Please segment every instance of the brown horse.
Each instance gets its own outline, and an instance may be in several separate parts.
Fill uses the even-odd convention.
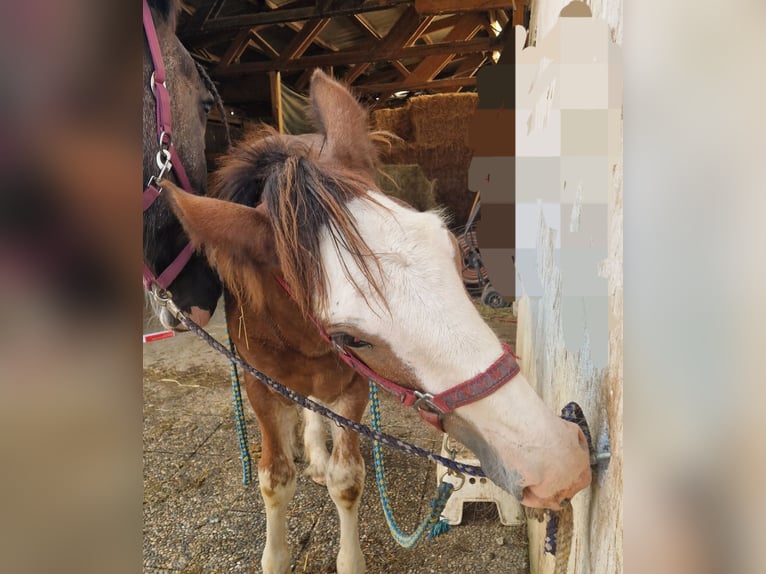
[[[179,7],[178,0],[148,0],[166,75],[166,86],[170,96],[172,135],[172,142],[178,154],[176,160],[183,166],[194,193],[205,194],[207,190],[207,169],[205,157],[205,132],[208,112],[215,101],[212,92],[215,88],[175,35],[176,17]],[[169,266],[189,242],[180,224],[162,195],[143,213],[143,249],[145,263],[157,277]],[[194,254],[169,286],[177,305],[197,322],[205,325],[214,311],[222,289],[217,273],[212,270],[202,254]],[[151,85],[155,65],[150,54],[148,42],[145,36],[143,66],[143,186],[159,173],[156,158],[160,147],[157,131],[156,101]],[[166,328],[178,327],[178,321],[162,307],[155,306],[155,311]],[[172,171],[170,177],[176,178]]]
[[[171,183],[166,190],[178,215],[194,244],[202,247],[227,287],[227,321],[240,355],[252,365],[301,394],[312,397],[350,419],[360,421],[366,406],[367,379],[342,363],[332,345],[322,338],[314,322],[321,324],[336,345],[346,348],[379,376],[433,396],[491,372],[499,360],[512,360],[473,306],[460,278],[457,243],[437,212],[420,213],[383,195],[374,184],[375,155],[364,110],[343,86],[317,70],[311,80],[311,105],[319,134],[287,137],[265,128],[233,149],[214,178],[213,199],[180,193]],[[446,431],[477,453],[488,476],[528,506],[555,508],[591,482],[586,440],[577,426],[560,419],[546,407],[521,375],[506,377],[493,393],[463,404],[441,418]],[[286,509],[296,486],[293,441],[298,409],[248,375],[245,386],[263,433],[258,477],[267,515],[267,539],[261,562],[264,573],[289,573],[291,560],[286,538]],[[365,472],[356,434],[331,424],[333,444],[331,456],[325,448],[322,422],[310,415],[303,433],[310,475],[327,486],[340,516],[340,546],[336,570],[341,574],[364,571],[364,559],[360,550],[357,513]]]

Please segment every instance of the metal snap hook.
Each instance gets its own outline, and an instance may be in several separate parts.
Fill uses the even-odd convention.
[[[162,148],[158,152],[156,158],[156,162],[158,167],[160,171],[156,178],[157,180],[161,180],[168,171],[172,168],[172,164],[171,160],[172,156],[170,150]]]

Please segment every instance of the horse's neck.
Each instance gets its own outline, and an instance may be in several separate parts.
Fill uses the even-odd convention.
[[[316,326],[310,321],[302,317],[296,305],[285,293],[280,285],[275,281],[262,283],[262,296],[256,305],[234,293],[227,290],[226,311],[230,332],[233,328],[238,338],[248,338],[252,344],[275,350],[297,352],[308,357],[323,356],[332,352],[331,347],[322,339]]]

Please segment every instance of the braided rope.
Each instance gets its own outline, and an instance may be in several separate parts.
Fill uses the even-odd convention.
[[[443,510],[454,488],[454,484],[444,481],[438,486],[434,498],[429,505],[430,509],[428,514],[420,523],[412,534],[405,534],[397,525],[393,515],[388,496],[385,478],[385,469],[380,441],[373,439],[373,457],[377,484],[381,503],[388,526],[394,540],[401,546],[407,549],[413,549],[428,531],[432,539],[438,531],[433,529],[439,521]],[[371,420],[371,426],[375,431],[380,431],[380,408],[377,385],[370,379],[369,384],[369,397]]]
[[[241,458],[243,475],[243,485],[249,485],[252,481],[252,475],[251,456],[249,451],[247,430],[243,406],[240,381],[237,368],[237,362],[230,358],[230,378],[232,387],[233,403],[235,418],[235,422]],[[228,329],[228,322],[224,320],[224,326],[228,349],[233,355],[235,351]],[[222,311],[225,316],[225,302],[224,300]]]
[[[282,396],[304,408],[318,413],[334,422],[340,427],[349,429],[372,440],[377,440],[385,445],[419,457],[427,459],[440,464],[453,471],[471,476],[480,477],[486,476],[481,467],[465,464],[445,457],[393,436],[371,428],[365,425],[342,416],[324,406],[301,395],[272,379],[250,365],[233,352],[228,349],[203,329],[195,322],[183,314],[170,299],[160,299],[162,303],[167,306],[177,319],[214,349],[255,377],[267,386]]]
[[[547,515],[546,534],[544,544],[544,552],[553,555],[555,559],[554,574],[566,574],[571,550],[571,543],[574,525],[573,520],[573,509],[571,501],[567,501],[558,512],[536,509],[526,509],[527,517],[542,521]],[[593,453],[592,437],[584,414],[580,406],[573,401],[562,407],[561,418],[578,425],[585,436],[590,452]]]
[[[561,510],[558,511],[556,525],[558,531],[556,545],[554,574],[566,574],[568,566],[571,548],[571,544],[573,529],[573,508],[570,501],[562,506]]]

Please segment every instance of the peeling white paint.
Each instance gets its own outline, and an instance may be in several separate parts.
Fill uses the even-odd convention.
[[[593,440],[600,449],[609,448],[612,454],[608,464],[595,474],[591,487],[573,497],[574,529],[568,572],[572,574],[609,574],[622,572],[622,319],[623,265],[622,130],[621,106],[621,91],[615,92],[612,84],[607,98],[600,92],[598,102],[609,102],[609,145],[604,147],[604,177],[609,179],[608,196],[595,194],[593,185],[587,188],[578,174],[556,186],[562,197],[559,222],[551,220],[552,204],[539,201],[527,205],[528,209],[517,208],[517,216],[537,207],[535,228],[530,222],[516,228],[529,235],[519,239],[527,253],[525,277],[519,277],[515,307],[518,317],[517,351],[524,374],[549,407],[558,412],[568,401],[576,400],[587,416]],[[560,72],[558,32],[564,27],[557,17],[566,0],[538,0],[532,4],[532,44],[550,31],[556,32],[539,46],[517,51],[517,62],[526,67],[517,78],[517,107],[521,118],[527,109],[526,130],[517,133],[517,164],[537,155],[564,156],[564,119],[557,124],[550,121],[564,106],[559,104],[567,81]],[[567,245],[561,238],[566,234],[581,234],[580,244],[594,247],[592,237],[594,197],[600,205],[606,204],[604,227],[599,242],[606,240],[605,255],[590,272],[606,283],[605,303],[608,323],[601,335],[607,338],[606,367],[596,368],[594,361],[599,342],[595,328],[583,304],[583,331],[576,347],[568,346],[565,335],[564,308],[577,310],[577,297],[567,292],[567,277],[562,276]],[[622,41],[622,2],[618,0],[595,0],[589,3],[596,18],[578,20],[573,29],[587,32],[595,52],[587,59],[580,53],[578,66],[611,66],[620,55],[619,47],[599,45],[597,39]],[[552,574],[555,560],[542,553],[546,526],[533,521],[528,524],[530,543],[530,565],[532,574]],[[532,295],[522,286],[531,273],[536,274],[541,287]],[[571,188],[566,196],[572,209],[562,209],[567,186],[577,185],[573,198]],[[559,143],[559,151],[540,155],[540,142],[552,149]],[[524,44],[525,32],[517,28],[517,46]],[[576,154],[567,157],[568,165],[576,165]]]
[[[575,233],[579,231],[580,225],[580,217],[583,197],[582,182],[578,186],[575,196],[575,202],[572,209],[569,228],[571,233]]]

